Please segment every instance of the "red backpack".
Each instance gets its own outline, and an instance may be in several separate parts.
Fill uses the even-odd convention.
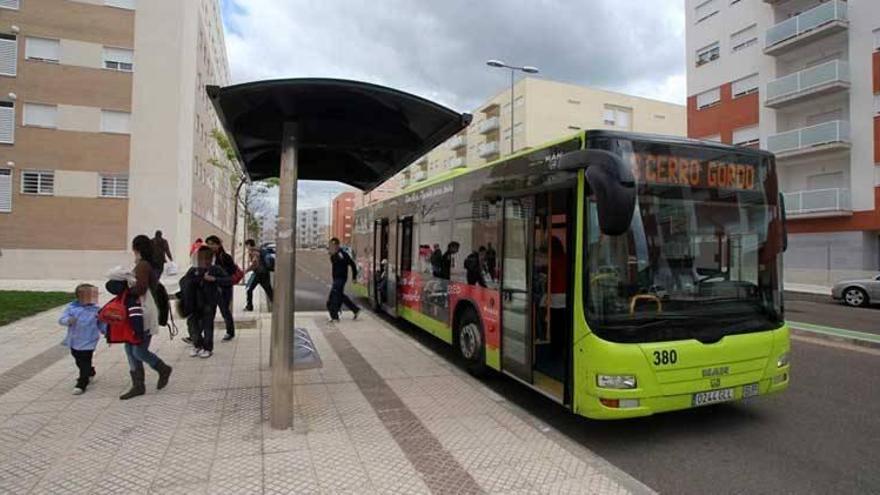
[[[99,321],[106,323],[108,326],[106,337],[108,343],[121,343],[140,344],[141,340],[137,336],[129,321],[128,314],[128,309],[125,301],[128,296],[127,290],[112,299],[99,310],[98,315]]]

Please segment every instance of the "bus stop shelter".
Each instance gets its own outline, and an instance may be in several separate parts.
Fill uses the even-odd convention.
[[[472,118],[415,95],[363,82],[332,79],[287,79],[254,82],[224,87],[207,86],[207,92],[241,163],[251,180],[280,177],[280,185],[277,236],[276,272],[271,334],[271,398],[270,423],[273,428],[290,428],[293,418],[293,376],[296,200],[298,179],[338,181],[368,191],[387,180],[417,159],[467,126]]]

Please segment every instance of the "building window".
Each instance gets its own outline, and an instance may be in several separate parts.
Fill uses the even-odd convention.
[[[27,37],[26,40],[25,55],[26,59],[47,62],[58,63],[60,59],[60,44],[59,40],[41,38]]]
[[[720,48],[718,42],[715,42],[696,51],[696,66],[699,67],[717,59],[720,57]]]
[[[568,103],[576,105],[580,105],[581,103],[581,101],[576,99],[569,98],[567,101]]]
[[[603,124],[625,129],[629,129],[631,125],[632,108],[620,107],[612,105],[605,105],[603,112]]]
[[[696,99],[697,103],[697,106],[700,110],[714,106],[720,102],[720,88],[715,88],[708,91],[698,94]]]
[[[13,34],[0,33],[0,75],[13,76],[17,75],[17,36]]]
[[[739,146],[754,146],[759,144],[760,140],[760,134],[758,125],[750,126],[733,130],[733,144]]]
[[[9,101],[0,101],[0,143],[13,144],[14,142],[15,112],[14,103]]]
[[[129,72],[133,71],[133,51],[131,50],[118,48],[104,47],[103,54],[104,67],[107,69]]]
[[[135,0],[104,0],[104,5],[108,6],[126,9],[131,10],[135,9]]]
[[[102,110],[101,115],[101,131],[111,133],[130,134],[130,113],[124,112],[106,110]]]
[[[880,49],[880,29],[877,29],[873,31],[874,43],[874,47],[875,51]]]
[[[28,126],[51,128],[57,128],[57,106],[53,105],[38,104],[32,103],[25,103],[23,106],[23,125]]]
[[[128,198],[128,176],[124,175],[100,175],[100,196],[106,198]]]
[[[874,97],[873,101],[874,111],[875,115],[880,115],[880,94],[875,94]]]
[[[758,40],[757,24],[753,24],[746,28],[731,34],[730,39],[731,51],[734,52],[740,51],[757,44]]]
[[[759,74],[754,74],[735,81],[731,85],[731,91],[734,98],[744,96],[758,91],[759,85]]]
[[[10,9],[14,10],[18,10],[20,5],[18,4],[20,4],[19,0],[0,0],[0,8]]]
[[[12,211],[12,169],[0,168],[0,212],[4,213],[8,213]]]
[[[54,172],[50,171],[23,171],[21,177],[21,191],[23,194],[44,195],[52,195],[54,191]]]
[[[696,6],[695,13],[696,23],[702,22],[710,18],[715,15],[719,12],[719,0],[708,0],[703,2]]]
[[[666,115],[660,114],[653,114],[652,117],[654,120],[658,120],[663,121],[661,120],[666,120]]]

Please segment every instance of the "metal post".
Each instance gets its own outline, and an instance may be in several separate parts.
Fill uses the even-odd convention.
[[[297,173],[297,128],[295,123],[285,123],[283,131],[280,170],[279,205],[277,225],[275,295],[273,305],[271,340],[271,392],[270,424],[273,429],[287,429],[293,426],[293,397],[292,382],[294,333],[295,289],[295,261]]]
[[[512,155],[514,152],[514,69],[510,69],[511,80],[510,87],[510,104],[511,122],[511,126],[510,133],[511,131],[510,142],[510,154]]]

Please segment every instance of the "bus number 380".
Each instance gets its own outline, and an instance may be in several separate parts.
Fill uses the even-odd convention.
[[[674,350],[665,350],[661,351],[653,351],[653,365],[660,365],[675,364],[677,361],[677,352]]]

